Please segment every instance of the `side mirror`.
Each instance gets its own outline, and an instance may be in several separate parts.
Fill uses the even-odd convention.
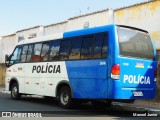
[[[7,55],[5,55],[5,61],[8,61],[9,60],[9,56]]]
[[[7,55],[5,55],[5,63],[8,68],[9,65],[9,56]]]

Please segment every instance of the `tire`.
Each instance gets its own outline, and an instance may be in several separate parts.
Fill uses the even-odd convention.
[[[17,83],[13,83],[11,86],[11,98],[15,100],[17,100],[21,98],[21,94],[19,93],[19,89]]]
[[[58,98],[59,106],[66,109],[71,108],[73,104],[73,100],[71,95],[71,91],[69,87],[65,86],[61,88],[60,89],[58,93]]]

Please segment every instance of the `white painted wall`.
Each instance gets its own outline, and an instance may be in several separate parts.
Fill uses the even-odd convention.
[[[68,20],[67,31],[70,31],[79,29],[83,29],[85,24],[88,23],[89,27],[93,27],[105,25],[114,23],[113,22],[113,10],[109,9],[107,10],[106,10],[99,12],[96,13],[96,12],[92,14],[85,15],[72,18],[71,18]]]
[[[0,63],[5,63],[5,56],[6,54],[10,55],[13,51],[16,45],[15,39],[16,41],[16,35],[15,34],[11,34],[13,35],[3,37],[0,41],[2,42],[0,42],[1,46],[1,50],[0,59]]]
[[[60,23],[59,23],[46,26],[44,26],[44,35],[49,35],[53,34],[62,33],[66,31],[67,29],[67,21],[65,21]]]
[[[24,37],[24,39],[28,39],[29,38],[31,34],[36,34],[38,38],[38,36],[43,36],[44,34],[44,27],[42,26],[37,26],[39,27],[28,28],[30,29],[23,30],[16,32],[16,45],[18,42],[18,38],[20,37]]]
[[[2,63],[2,37],[0,37],[0,63]]]

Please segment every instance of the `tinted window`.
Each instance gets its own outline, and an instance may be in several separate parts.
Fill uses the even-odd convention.
[[[108,54],[108,43],[107,34],[103,34],[103,38],[102,51],[102,58],[106,58]]]
[[[49,57],[48,52],[50,47],[50,43],[44,43],[42,48],[41,57],[42,62],[43,61],[47,61],[48,59],[48,55]]]
[[[31,59],[33,49],[34,45],[29,45],[28,50],[26,62],[29,62]]]
[[[81,59],[91,59],[92,58],[92,54],[93,42],[93,38],[95,37],[91,36],[87,36],[89,37],[84,37],[82,44],[81,53]]]
[[[103,34],[97,34],[96,37],[94,45],[94,54],[93,58],[101,58],[102,48],[103,38]]]
[[[35,62],[41,61],[41,56],[40,56],[42,45],[42,43],[37,43],[36,45],[35,43],[34,50],[32,57],[32,61]]]
[[[23,46],[23,48],[21,56],[21,62],[25,62],[26,60],[28,48],[28,45],[24,45],[26,46]]]
[[[21,47],[16,47],[12,55],[10,60],[10,64],[14,64],[19,62],[20,61],[20,57],[22,49]]]
[[[80,51],[82,40],[82,38],[73,38],[71,41],[71,47],[69,48],[71,48],[69,56],[69,59],[80,59]]]
[[[119,42],[120,48],[120,55],[134,57],[150,59],[153,59],[154,57],[154,52],[150,37],[148,34],[138,31],[125,28],[121,29],[118,29]]]
[[[51,43],[51,47],[49,59],[50,61],[57,60],[58,60],[59,56],[58,52],[59,54],[60,41],[58,40],[59,41],[54,41]]]
[[[59,56],[60,60],[67,60],[68,58],[69,49],[70,45],[70,40],[62,40],[61,43],[60,51]]]

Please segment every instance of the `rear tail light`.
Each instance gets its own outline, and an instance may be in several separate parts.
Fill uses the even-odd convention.
[[[158,74],[158,72],[157,68],[155,69],[154,70],[154,78],[156,78]]]
[[[120,65],[118,64],[116,64],[112,66],[111,73],[111,78],[114,79],[119,79],[120,77]]]

